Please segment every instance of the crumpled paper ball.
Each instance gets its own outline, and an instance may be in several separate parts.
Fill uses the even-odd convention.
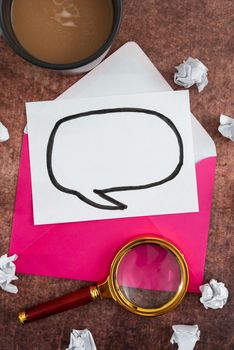
[[[174,82],[178,85],[188,88],[195,84],[196,84],[197,88],[200,93],[205,87],[208,83],[207,73],[208,71],[207,67],[200,61],[191,57],[188,58],[188,59],[181,64],[177,66],[176,67],[177,71],[174,76]]]
[[[234,119],[228,116],[221,114],[220,117],[220,126],[218,127],[218,131],[225,137],[230,139],[230,140],[234,141]]]
[[[15,253],[13,256],[7,257],[7,254],[6,254],[0,257],[0,287],[4,290],[11,293],[17,293],[18,289],[15,285],[11,284],[11,282],[18,279],[18,278],[15,274],[16,268],[15,264],[12,262],[17,259],[17,255]]]
[[[228,298],[228,290],[222,282],[218,282],[214,279],[211,279],[210,282],[203,285],[199,288],[202,294],[202,296],[199,301],[203,304],[206,309],[210,308],[214,309],[223,308],[223,307],[226,303]]]
[[[170,342],[173,344],[178,344],[178,350],[193,350],[196,343],[200,338],[200,331],[198,327],[198,325],[173,325],[172,328],[174,332],[171,338]]]
[[[0,122],[0,142],[4,142],[8,140],[9,138],[9,133],[7,128]]]
[[[76,330],[74,328],[70,336],[70,341],[69,348],[66,348],[66,350],[96,350],[96,346],[95,345],[94,340],[91,333],[88,329],[80,330]]]

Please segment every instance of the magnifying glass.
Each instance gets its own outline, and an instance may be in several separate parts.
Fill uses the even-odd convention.
[[[141,237],[130,242],[121,248],[113,260],[110,269],[110,274],[104,282],[85,288],[79,290],[53,300],[31,308],[19,313],[18,319],[21,324],[42,318],[79,306],[83,305],[98,299],[112,298],[123,307],[132,313],[144,316],[156,316],[161,315],[175,308],[182,300],[188,288],[189,276],[187,264],[181,252],[171,243],[163,239],[152,237]]]

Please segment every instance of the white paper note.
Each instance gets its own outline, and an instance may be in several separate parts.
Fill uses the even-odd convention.
[[[206,309],[210,308],[215,309],[223,308],[223,307],[227,302],[228,297],[229,293],[228,290],[222,282],[217,282],[217,280],[211,278],[210,282],[200,286],[200,290],[202,294],[202,296],[199,301],[203,304]]]
[[[70,336],[70,342],[69,347],[65,350],[96,350],[96,345],[95,345],[93,337],[91,333],[88,329],[80,330],[76,330],[74,328]]]
[[[228,116],[221,114],[220,117],[220,125],[218,128],[219,132],[225,137],[233,141],[234,141],[234,119]]]
[[[176,325],[172,326],[174,332],[170,340],[172,344],[177,344],[178,346],[178,350],[193,350],[197,341],[200,339],[200,331],[198,327],[198,325]]]
[[[34,223],[41,224],[90,220],[161,214],[177,213],[198,211],[197,192],[189,104],[189,94],[185,91],[121,96],[86,99],[27,103],[27,109],[29,140],[33,195]],[[101,112],[89,112],[105,109]],[[161,113],[164,117],[152,113]]]
[[[16,270],[16,266],[15,266],[14,262],[17,258],[16,254],[13,255],[8,257],[7,254],[0,256],[0,287],[4,290],[11,293],[15,293],[14,294],[18,292],[18,287],[14,285],[10,282],[17,280],[18,278],[15,274]]]
[[[8,130],[0,121],[0,142],[4,142],[8,140],[10,138]]]
[[[200,60],[189,57],[188,59],[178,66],[176,68],[178,72],[175,73],[174,78],[174,82],[178,85],[188,88],[195,84],[196,84],[197,88],[200,93],[205,87],[208,83],[207,73],[208,71],[207,67],[203,64]]]

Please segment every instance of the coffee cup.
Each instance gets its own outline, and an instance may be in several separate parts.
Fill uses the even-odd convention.
[[[0,25],[3,35],[8,43],[15,52],[24,59],[31,63],[41,67],[64,72],[72,72],[79,73],[86,72],[92,69],[101,62],[106,55],[112,44],[118,32],[120,25],[122,13],[122,0],[13,0],[0,0]]]

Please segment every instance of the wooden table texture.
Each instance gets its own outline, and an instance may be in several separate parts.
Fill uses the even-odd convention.
[[[222,281],[227,285],[230,295],[227,305],[221,310],[205,310],[199,301],[199,296],[195,294],[188,294],[180,306],[172,312],[157,318],[144,318],[129,313],[110,300],[98,302],[21,327],[16,320],[16,314],[20,309],[74,290],[86,284],[84,282],[29,275],[19,275],[19,279],[16,283],[19,289],[18,294],[12,295],[0,290],[0,350],[56,350],[68,347],[71,330],[89,328],[93,334],[98,350],[164,350],[177,349],[175,345],[170,344],[173,324],[198,324],[201,331],[201,337],[196,346],[197,350],[234,350],[234,310],[233,305],[234,283],[233,275],[234,261],[233,257],[234,237],[234,143],[223,137],[218,131],[220,113],[234,116],[234,2],[230,0],[144,0],[123,0],[124,9],[121,29],[110,53],[128,41],[136,41],[174,89],[181,89],[173,83],[174,67],[190,56],[200,59],[209,69],[209,84],[200,94],[195,87],[190,88],[191,110],[214,140],[217,148],[217,164],[211,221],[208,244],[204,281],[208,281],[212,278]],[[10,133],[10,140],[0,144],[0,255],[7,253],[9,245],[23,131],[26,122],[25,111],[25,101],[52,100],[79,79],[81,75],[67,76],[33,66],[23,60],[12,51],[1,36],[0,41],[0,121],[6,125]]]

